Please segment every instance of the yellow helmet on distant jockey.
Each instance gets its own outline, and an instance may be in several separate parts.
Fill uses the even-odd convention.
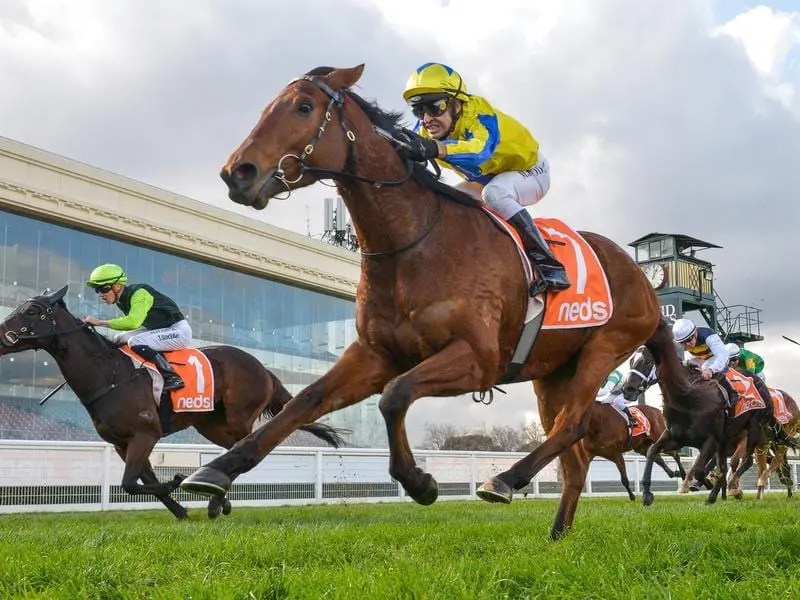
[[[412,73],[407,82],[403,97],[406,102],[411,103],[423,101],[425,96],[432,94],[443,94],[463,100],[469,99],[466,86],[460,74],[448,66],[440,63],[425,63],[419,67]]]

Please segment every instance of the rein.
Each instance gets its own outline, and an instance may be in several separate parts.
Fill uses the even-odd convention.
[[[0,345],[6,348],[11,348],[22,342],[49,339],[55,340],[59,337],[90,327],[88,323],[82,322],[74,328],[63,331],[57,331],[56,325],[54,304],[46,303],[32,298],[30,302],[40,307],[43,311],[38,320],[32,325],[21,326],[18,330],[5,329],[0,337]],[[87,408],[92,404],[112,391],[135,380],[145,370],[136,368],[134,375],[129,379],[119,383],[115,383],[116,374],[120,363],[118,356],[111,375],[111,382],[97,390],[86,400],[80,399],[81,403]],[[34,330],[39,324],[49,320],[49,330],[44,333],[38,333]],[[61,385],[44,398],[40,403],[41,405],[61,387]],[[95,335],[100,335],[92,328]]]
[[[404,157],[406,172],[402,178],[393,180],[380,180],[362,176],[352,172],[310,166],[305,162],[313,153],[317,144],[326,130],[334,111],[339,118],[339,123],[349,143],[347,148],[346,168],[352,169],[354,165],[354,152],[356,136],[347,124],[343,108],[348,94],[341,90],[335,90],[319,78],[310,76],[302,76],[292,80],[289,85],[297,82],[306,81],[313,84],[330,98],[322,120],[315,134],[299,156],[290,152],[280,158],[274,171],[268,180],[276,179],[284,185],[289,195],[292,190],[291,185],[297,183],[307,174],[315,175],[319,178],[332,179],[336,181],[355,181],[372,185],[377,188],[386,187],[398,187],[408,182],[414,174],[415,164],[409,157]],[[399,254],[416,246],[428,236],[440,219],[443,209],[442,200],[437,195],[438,207],[436,215],[415,240],[397,249],[374,252],[360,252],[364,258],[385,258]],[[299,174],[293,179],[288,179],[284,167],[284,162],[294,158],[299,164]],[[393,143],[400,143],[384,130],[374,125],[372,130],[385,139],[392,137]]]

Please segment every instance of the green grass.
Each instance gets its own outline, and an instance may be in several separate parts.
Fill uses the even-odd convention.
[[[623,499],[582,499],[575,528],[561,543],[547,540],[557,503],[552,500],[517,500],[509,506],[470,502],[443,502],[427,507],[405,504],[353,505],[248,509],[235,507],[231,516],[210,523],[197,508],[189,522],[177,522],[165,511],[19,515],[0,516],[0,598],[78,598],[231,599],[336,598],[358,600],[376,598],[450,599],[473,598],[644,598],[800,598],[800,531],[797,502],[776,494],[759,503],[751,499],[705,506],[702,497],[658,497],[650,509]]]

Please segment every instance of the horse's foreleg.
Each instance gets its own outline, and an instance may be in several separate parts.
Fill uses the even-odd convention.
[[[757,500],[763,500],[764,492],[770,474],[773,472],[773,468],[778,461],[777,452],[770,465],[767,464],[767,455],[769,451],[769,447],[761,446],[755,450],[755,458],[758,469],[757,492]]]
[[[717,496],[720,491],[722,492],[722,499],[726,500],[727,480],[727,463],[728,459],[727,452],[728,447],[724,440],[717,445],[717,467],[720,472],[718,480],[715,483],[707,499],[707,504],[713,504],[716,500]]]
[[[635,494],[632,492],[627,474],[625,462],[623,454],[617,454],[614,458],[614,463],[617,467],[622,485],[625,487],[631,501],[635,501]],[[578,446],[576,444],[573,448]]]
[[[659,455],[662,450],[670,447],[673,443],[669,429],[665,429],[661,436],[650,447],[647,452],[647,458],[641,481],[642,488],[643,502],[645,506],[651,505],[654,499],[651,489],[652,470],[654,461],[654,457]]]
[[[682,464],[678,450],[675,450],[668,453],[675,461],[677,465],[678,469],[678,474],[682,479],[686,479],[686,472]]]
[[[572,527],[578,502],[584,486],[591,459],[582,444],[575,444],[559,457],[563,478],[563,489],[555,521],[551,529],[550,536],[552,540],[557,541]],[[625,468],[623,461],[621,475]],[[626,486],[630,494],[629,485]],[[627,481],[627,476],[623,482]]]
[[[679,488],[679,493],[687,493],[689,489],[689,483],[693,478],[697,478],[701,483],[704,482],[708,473],[709,463],[716,448],[717,444],[717,439],[711,436],[705,440],[695,461],[687,474],[684,484]]]
[[[182,476],[177,476],[165,487],[172,488],[169,493],[156,496],[162,503],[176,518],[181,519],[188,517],[188,510],[171,497],[170,493],[175,489],[182,479]],[[160,483],[155,473],[149,460],[148,460],[140,477],[142,482],[149,485],[155,485]]]
[[[143,434],[138,434],[124,447],[116,447],[117,452],[123,459],[125,463],[121,486],[126,493],[133,495],[149,494],[155,496],[161,501],[163,497],[167,497],[177,488],[177,481],[166,484],[159,483],[153,472],[149,461],[149,457],[157,441],[154,436]],[[137,483],[140,477],[145,484]],[[152,473],[152,477],[147,476]]]
[[[347,407],[381,391],[388,381],[396,374],[385,362],[381,356],[359,340],[350,345],[336,364],[322,377],[304,389],[282,407],[280,412],[257,429],[239,441],[227,452],[193,473],[180,484],[183,489],[211,497],[228,492],[234,479],[253,468],[273,449],[301,426],[315,421],[327,413]]]
[[[407,437],[404,420],[407,412],[412,403],[420,397],[429,396],[456,395],[486,388],[488,385],[471,346],[465,340],[457,340],[405,373],[393,379],[386,387],[379,403],[379,407],[386,423],[390,451],[389,470],[391,476],[401,483],[411,498],[423,505],[433,504],[438,494],[438,487],[433,477],[416,466]]]

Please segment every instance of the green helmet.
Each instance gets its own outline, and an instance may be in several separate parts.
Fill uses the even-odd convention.
[[[91,273],[86,285],[90,287],[95,287],[110,284],[125,284],[127,281],[127,277],[123,269],[119,265],[107,263],[96,267]]]

